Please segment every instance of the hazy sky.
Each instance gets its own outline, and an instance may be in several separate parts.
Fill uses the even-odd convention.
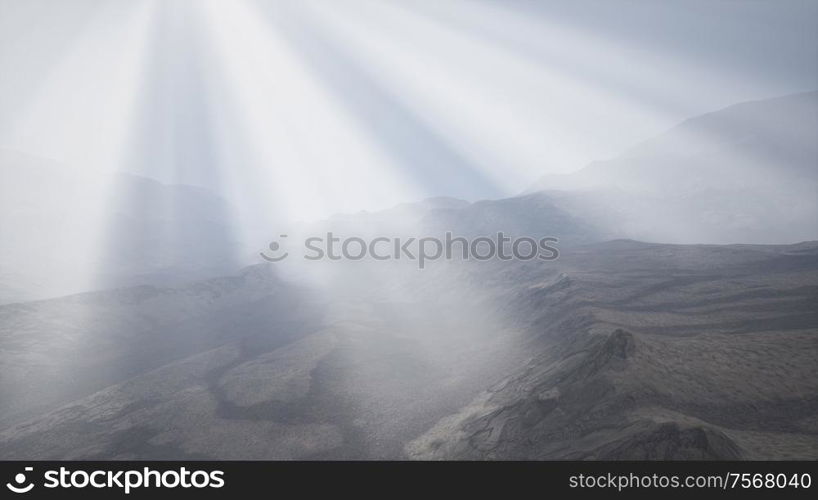
[[[126,170],[169,182],[195,184],[213,189],[237,202],[251,200],[256,209],[278,211],[293,217],[319,217],[334,212],[377,208],[436,194],[476,200],[518,193],[543,174],[576,170],[592,160],[610,157],[688,117],[739,102],[818,88],[818,1],[663,1],[609,0],[562,2],[461,0],[402,2],[366,1],[74,0],[0,0],[0,147],[53,158],[78,171]]]

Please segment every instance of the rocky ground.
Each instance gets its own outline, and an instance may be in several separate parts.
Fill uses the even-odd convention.
[[[448,263],[410,274],[373,276],[356,269],[324,291],[292,286],[260,266],[239,276],[171,289],[141,287],[1,307],[2,421],[0,456],[8,459],[259,458],[568,459],[818,459],[818,244],[779,246],[711,246],[647,244],[624,240],[565,249],[557,262]]]

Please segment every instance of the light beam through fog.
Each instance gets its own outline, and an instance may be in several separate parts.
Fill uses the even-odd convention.
[[[480,459],[754,459],[815,457],[816,346],[817,162],[818,100],[818,31],[806,19],[818,15],[818,4],[800,2],[498,2],[494,1],[140,0],[57,2],[0,0],[0,381],[0,458],[323,459],[441,458]],[[555,259],[434,257],[303,259],[299,251],[309,238],[410,239],[488,239],[502,235],[555,242]],[[284,257],[264,260],[264,249]]]

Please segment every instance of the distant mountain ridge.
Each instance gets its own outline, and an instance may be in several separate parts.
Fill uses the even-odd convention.
[[[151,179],[123,173],[98,175],[69,168],[56,162],[7,150],[0,150],[0,303],[46,298],[92,290],[139,284],[163,284],[223,274],[237,270],[241,249],[230,204],[205,189],[180,185],[165,185]]]
[[[572,214],[606,228],[622,237],[651,241],[679,243],[792,243],[818,238],[818,105],[818,90],[776,98],[743,103],[687,120],[662,135],[644,142],[612,160],[595,162],[574,174],[545,176],[528,191],[548,193],[557,205]]]
[[[665,243],[694,244],[732,244],[736,243],[789,244],[818,239],[818,106],[818,91],[748,102],[689,119],[655,138],[649,139],[613,159],[595,162],[572,174],[546,176],[524,193],[510,198],[469,202],[447,198],[432,198],[379,211],[334,216],[309,228],[349,234],[392,234],[397,228],[435,235],[448,231],[465,236],[491,235],[501,231],[507,234],[557,237],[565,244],[572,245],[622,238]]]
[[[670,180],[677,181],[679,176],[690,177],[691,171],[698,173],[704,166],[716,169],[710,179],[729,184],[745,183],[754,179],[715,177],[720,173],[748,174],[746,168],[755,167],[773,168],[783,180],[818,182],[818,145],[814,135],[818,129],[818,90],[769,99],[739,103],[723,109],[688,119],[660,135],[642,142],[613,159],[593,162],[575,173],[543,176],[528,192],[556,189],[588,189],[613,186],[623,188],[642,186],[672,190],[696,187],[692,181],[689,185],[669,184]],[[724,159],[728,154],[732,160],[750,160],[754,155],[771,160],[761,164],[720,164],[714,160]]]

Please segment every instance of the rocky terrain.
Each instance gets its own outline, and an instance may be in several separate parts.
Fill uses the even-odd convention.
[[[289,232],[289,242],[333,231],[339,236],[493,236],[558,237],[558,260],[437,260],[421,270],[414,260],[304,261],[296,255],[272,265],[240,257],[257,243],[234,245],[229,206],[208,192],[125,176],[111,204],[109,244],[95,254],[85,252],[89,239],[76,237],[94,208],[82,201],[90,191],[30,158],[13,155],[8,162],[30,169],[0,169],[17,187],[2,183],[4,230],[18,238],[0,247],[0,338],[0,459],[19,459],[818,459],[818,185],[814,133],[818,128],[818,92],[738,105],[691,120],[613,160],[594,164],[571,176],[545,178],[529,193],[505,199],[470,202],[441,197],[380,212],[338,216]],[[75,281],[95,268],[95,286]],[[48,298],[59,294],[93,289],[98,291]]]
[[[365,285],[323,295],[317,289],[296,295],[264,268],[248,269],[237,281],[217,280],[182,289],[135,289],[35,303],[43,310],[26,318],[21,305],[3,306],[3,382],[24,380],[19,370],[33,370],[30,357],[41,352],[41,376],[19,393],[35,394],[61,379],[60,394],[73,394],[62,402],[55,396],[34,418],[10,419],[0,435],[2,458],[204,458],[637,459],[818,458],[818,311],[818,244],[778,246],[690,246],[649,244],[623,240],[566,249],[558,261],[484,265],[460,262],[419,271],[400,285],[372,276]],[[70,302],[110,309],[116,303],[118,327],[113,329],[130,352],[146,352],[133,357],[134,372],[110,376],[106,370],[123,363],[98,341],[82,344],[97,365],[70,361],[81,353],[61,357],[54,339],[67,336],[65,328],[55,329]],[[169,308],[187,305],[189,320],[163,324],[159,303]],[[125,329],[125,321],[146,326],[151,316],[154,328]],[[5,383],[5,402],[16,385]],[[85,379],[66,378],[81,371]],[[14,406],[27,404],[21,394]],[[248,280],[256,286],[235,286]]]
[[[566,256],[562,263],[572,268],[530,296],[531,305],[537,304],[536,331],[541,332],[543,347],[525,366],[486,391],[406,447],[412,458],[511,459],[788,459],[818,457],[818,407],[816,313],[816,244],[787,247],[718,247],[647,245],[624,241],[607,244]]]

